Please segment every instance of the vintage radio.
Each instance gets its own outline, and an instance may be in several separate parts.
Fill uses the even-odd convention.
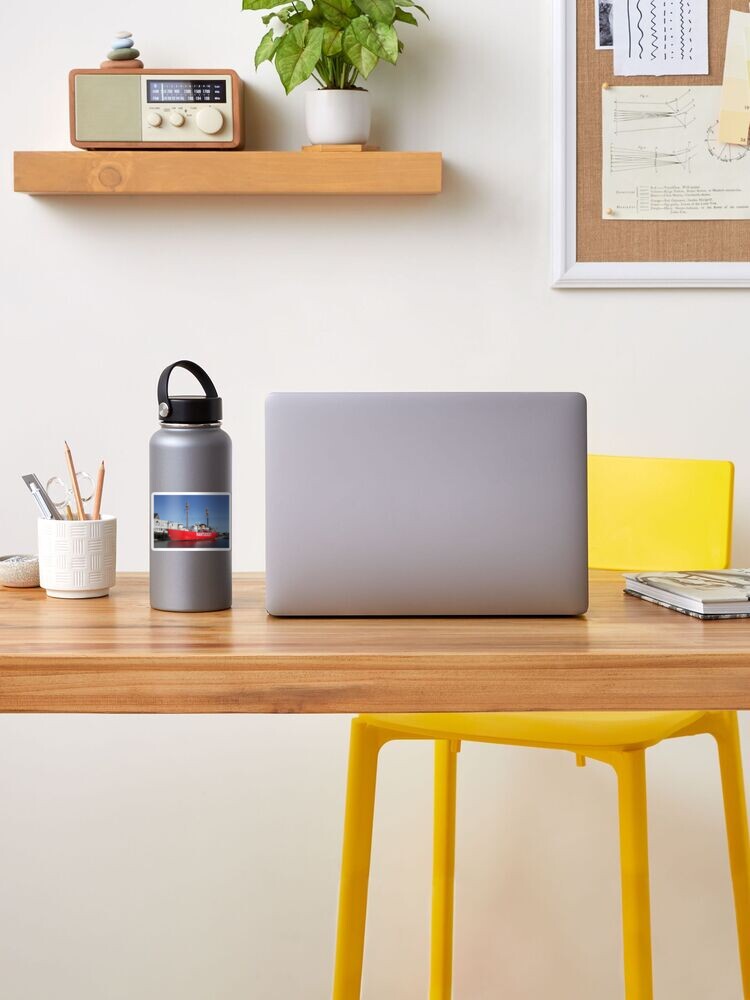
[[[125,69],[76,69],[70,72],[70,114],[71,142],[82,149],[239,149],[243,144],[242,81],[233,70],[178,70],[129,68]]]

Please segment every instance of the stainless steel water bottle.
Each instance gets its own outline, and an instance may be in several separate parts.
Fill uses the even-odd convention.
[[[229,608],[232,600],[231,569],[231,440],[221,427],[222,402],[211,379],[201,367],[191,361],[183,360],[166,367],[158,381],[159,429],[150,440],[150,534],[150,601],[153,608],[167,611],[190,612],[214,611]],[[184,368],[195,376],[204,391],[204,396],[169,396],[169,381],[173,368]]]

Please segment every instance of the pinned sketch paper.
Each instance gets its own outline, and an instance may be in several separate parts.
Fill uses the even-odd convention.
[[[644,75],[650,76],[708,74],[708,29],[707,0],[614,0],[614,73],[621,76]]]
[[[719,118],[722,88],[717,86],[684,87],[676,86],[615,86],[602,90],[602,217],[614,224],[619,220],[715,220],[750,219],[750,151],[747,146],[726,144],[719,137]]]
[[[726,143],[747,146],[750,129],[750,13],[731,10],[729,18],[719,123],[719,138]]]
[[[613,34],[614,0],[594,0],[595,34],[595,47],[598,51],[602,49],[611,50],[613,47]]]

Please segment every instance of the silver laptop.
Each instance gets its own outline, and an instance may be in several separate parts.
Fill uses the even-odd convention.
[[[586,399],[578,393],[280,393],[269,396],[266,405],[266,608],[276,616],[578,615],[587,609],[587,482]]]

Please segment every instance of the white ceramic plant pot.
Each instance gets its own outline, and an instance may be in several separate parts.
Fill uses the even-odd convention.
[[[370,95],[368,91],[352,89],[348,90],[322,89],[306,93],[306,130],[311,144],[366,144],[369,138],[371,123]]]
[[[115,583],[116,518],[103,514],[100,520],[75,521],[38,519],[39,569],[40,583],[50,597],[65,598],[89,598],[106,596]]]

